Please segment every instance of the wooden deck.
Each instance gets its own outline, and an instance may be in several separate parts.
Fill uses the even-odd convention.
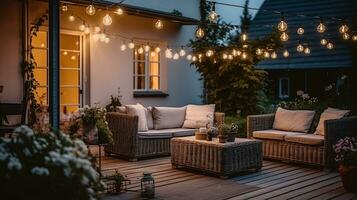
[[[299,199],[303,200],[308,199],[319,199],[323,200],[328,199],[357,199],[357,193],[349,193],[344,190],[338,173],[330,173],[325,171],[277,162],[269,161],[264,161],[264,165],[261,171],[240,175],[224,181],[233,181],[242,184],[258,187],[255,191],[247,192],[229,199],[239,200],[240,199]],[[128,162],[117,158],[107,157],[103,157],[103,174],[110,174],[117,170],[125,175],[131,180],[131,184],[127,186],[129,190],[138,190],[140,187],[140,180],[143,171],[147,171],[152,172],[155,178],[157,187],[167,187],[173,184],[178,184],[187,181],[196,180],[204,182],[205,179],[212,178],[195,172],[176,169],[172,169],[170,161],[170,157],[157,158],[135,162]],[[105,197],[105,199],[138,199],[128,192],[127,193],[115,196]]]

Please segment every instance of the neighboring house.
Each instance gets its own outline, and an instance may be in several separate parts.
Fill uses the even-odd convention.
[[[330,19],[331,17],[346,18],[350,29],[350,34],[352,38],[352,31],[357,31],[357,1],[351,0],[316,0],[312,1],[302,0],[265,0],[252,22],[249,32],[251,37],[262,37],[272,32],[272,25],[277,25],[281,19],[281,14],[276,14],[272,11],[281,11],[285,12],[284,16],[288,26],[287,32],[289,36],[289,40],[284,43],[284,49],[288,50],[290,54],[289,58],[284,58],[282,54],[282,50],[278,52],[278,59],[271,59],[260,62],[256,67],[266,70],[269,74],[269,85],[273,96],[280,98],[295,98],[297,90],[302,90],[315,96],[320,96],[324,92],[324,88],[329,85],[341,81],[341,77],[345,75],[356,78],[357,69],[356,57],[357,53],[356,49],[357,43],[351,40],[344,41],[339,33],[338,28],[341,23]],[[295,16],[300,14],[310,16],[321,16],[327,28],[325,34],[317,33],[316,28],[320,22],[320,18],[303,17]],[[296,49],[299,40],[311,49],[311,53],[307,55],[303,53],[298,53]],[[330,51],[324,46],[319,43],[322,38],[332,41],[334,48]],[[306,32],[302,35],[298,35],[296,31],[301,25]],[[357,91],[355,85],[353,89],[355,96],[350,98],[356,98]]]
[[[124,10],[124,14],[120,16],[112,15],[113,23],[106,28],[107,32],[121,35],[131,39],[136,43],[152,45],[152,49],[158,45],[163,50],[157,55],[153,57],[148,53],[135,57],[135,49],[128,49],[121,52],[120,46],[124,43],[121,38],[111,37],[109,43],[95,41],[93,34],[87,35],[77,28],[83,23],[79,20],[71,22],[67,19],[72,12],[91,24],[102,25],[102,20],[106,12],[106,6],[118,1],[94,1],[104,6],[98,7],[95,16],[88,16],[85,10],[91,1],[73,0],[68,2],[69,10],[61,13],[61,55],[60,59],[61,70],[60,74],[61,94],[61,112],[65,106],[69,112],[83,106],[97,102],[104,106],[110,101],[110,95],[116,95],[119,86],[121,92],[123,104],[141,103],[145,105],[180,106],[192,103],[197,104],[201,103],[202,83],[196,70],[185,57],[178,60],[166,59],[164,50],[169,45],[174,46],[185,45],[194,35],[196,27],[199,17],[199,1],[183,0],[158,0],[154,1],[140,0],[127,1],[121,6]],[[46,1],[27,0],[6,0],[2,2],[3,10],[0,15],[0,24],[2,28],[0,34],[1,48],[0,61],[0,85],[4,85],[4,90],[0,97],[0,101],[17,103],[21,102],[23,93],[23,83],[20,66],[23,60],[25,46],[27,45],[26,30],[39,17],[46,12],[48,6]],[[35,70],[35,77],[40,83],[38,93],[46,103],[48,88],[48,39],[47,28],[47,21],[33,41],[34,51],[34,56],[38,66]],[[164,22],[164,27],[161,31],[154,28],[154,23],[158,18]],[[175,9],[182,13],[182,16],[170,13]]]

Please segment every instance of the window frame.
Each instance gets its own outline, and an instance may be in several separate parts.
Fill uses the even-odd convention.
[[[290,77],[280,77],[279,80],[279,98],[284,99],[286,99],[290,97]],[[283,81],[287,81],[287,94],[283,94]]]

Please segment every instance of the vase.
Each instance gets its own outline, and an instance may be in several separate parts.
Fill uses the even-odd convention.
[[[83,127],[83,132],[84,140],[87,144],[92,145],[98,144],[99,142],[98,132],[98,128],[94,125],[87,125]]]
[[[218,138],[219,139],[219,143],[226,143],[227,141],[227,139],[228,137],[224,135],[219,135]]]
[[[340,164],[339,168],[339,172],[342,180],[343,185],[346,191],[352,192],[356,192],[357,190],[357,166],[349,166],[341,164]]]
[[[236,137],[235,138],[236,134],[234,133],[229,133],[228,135],[227,142],[234,142]]]

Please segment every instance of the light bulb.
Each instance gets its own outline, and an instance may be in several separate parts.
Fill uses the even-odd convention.
[[[179,50],[179,54],[182,58],[186,53],[185,50],[181,48],[180,52]]]
[[[198,58],[201,59],[203,55],[202,54],[198,54]]]
[[[263,52],[259,47],[257,50],[256,48],[256,55],[260,56],[261,54],[262,56]]]
[[[63,53],[64,56],[68,55],[68,53],[69,52],[65,51]]]
[[[129,48],[132,49],[136,46],[135,45],[133,42],[130,42],[128,45]]]
[[[122,15],[123,13],[123,9],[119,7],[119,8],[116,9],[115,13],[118,15]]]
[[[97,33],[93,35],[93,37],[94,41],[98,41],[100,37],[100,34],[97,34]]]
[[[141,48],[137,48],[139,49],[137,50],[139,54],[142,54],[144,52],[144,48],[143,47],[139,47]]]
[[[297,47],[297,51],[299,52],[303,52],[304,50],[304,49],[303,45],[299,44]]]
[[[162,30],[164,25],[162,21],[158,19],[155,23],[154,26],[155,24],[155,28],[160,30],[161,28]]]
[[[305,55],[306,54],[310,54],[311,51],[309,47],[306,47],[304,50]]]
[[[195,34],[198,39],[200,39],[204,37],[205,33],[203,29],[199,27],[196,31],[196,33]]]
[[[231,60],[233,59],[233,55],[232,54],[228,54],[228,59]]]
[[[172,58],[173,55],[171,49],[166,49],[165,52],[165,57],[168,58]]]
[[[285,32],[283,32],[280,37],[281,41],[285,42],[288,41],[289,37],[287,33]]]
[[[321,45],[326,45],[327,44],[327,40],[324,38],[323,37],[320,41]]]
[[[149,45],[145,45],[144,48],[145,52],[151,51],[150,50],[150,46]]]
[[[196,56],[192,56],[192,60],[193,62],[197,61],[197,57]]]
[[[299,27],[297,30],[297,34],[299,35],[303,35],[305,30],[303,29],[305,28]]]
[[[241,56],[243,60],[244,60],[248,58],[248,54],[245,52],[243,52]]]
[[[94,32],[97,33],[99,33],[101,30],[99,26],[95,26],[94,28]]]
[[[326,47],[329,49],[333,49],[334,47],[334,45],[330,42],[328,43],[327,43]]]
[[[225,59],[229,58],[228,57],[228,55],[224,53],[223,55],[222,53],[222,58]]]
[[[87,25],[84,30],[84,32],[87,36],[90,32],[90,29]]]
[[[342,24],[339,29],[339,32],[342,33],[346,33],[349,29],[349,28],[346,24]]]
[[[271,57],[270,56],[270,53],[267,51],[264,52],[264,57],[267,58]]]
[[[191,60],[192,59],[192,55],[190,54],[189,53],[186,57],[187,60]]]
[[[317,32],[322,33],[324,33],[326,31],[326,27],[321,21],[318,26],[316,28]]]
[[[211,57],[214,53],[213,51],[209,49],[208,51],[207,49],[206,55],[207,57]]]
[[[346,40],[350,39],[350,35],[347,33],[343,33],[342,36],[344,40]]]
[[[68,6],[65,4],[64,3],[61,7],[62,12],[67,12],[68,10]]]
[[[161,51],[160,47],[156,47],[155,50],[156,53],[159,53]]]
[[[287,27],[287,23],[283,20],[279,22],[278,26],[278,30],[282,32],[286,31],[288,26]]]
[[[100,35],[99,41],[100,40],[102,42],[104,42],[106,37],[106,35],[107,34],[103,33],[101,34]]]
[[[353,41],[357,41],[357,35],[353,35],[352,38]]]
[[[276,52],[272,52],[270,56],[271,56],[272,59],[276,59],[277,57],[277,56]]]
[[[71,22],[75,21],[75,16],[71,15],[68,17],[69,22],[70,21]]]
[[[237,50],[235,49],[232,50],[232,55],[235,56],[237,56]]]
[[[176,60],[178,60],[180,56],[178,55],[180,54],[176,53],[173,55],[173,59]]]
[[[126,45],[124,44],[123,43],[120,47],[121,52],[122,51],[125,51],[126,49]]]
[[[106,26],[110,26],[112,23],[112,19],[108,13],[103,17],[103,21],[102,19],[104,25]]]
[[[237,50],[237,56],[240,56],[242,53],[240,50]]]
[[[86,13],[91,16],[95,14],[96,10],[94,6],[91,4],[87,6],[86,9]]]
[[[208,14],[208,18],[210,22],[216,22],[218,17],[218,14],[213,10],[209,12],[211,13]]]
[[[80,31],[84,31],[86,27],[84,24],[80,24],[82,25],[79,25],[79,29]]]
[[[284,58],[285,57],[289,57],[289,53],[288,50],[285,50],[283,53]]]
[[[156,56],[156,52],[155,51],[151,51],[150,55],[152,56],[150,57],[155,57]]]
[[[109,43],[110,42],[110,38],[106,37],[104,40],[105,43]]]
[[[248,38],[247,34],[245,33],[244,32],[241,36],[241,40],[244,41],[246,41]]]

